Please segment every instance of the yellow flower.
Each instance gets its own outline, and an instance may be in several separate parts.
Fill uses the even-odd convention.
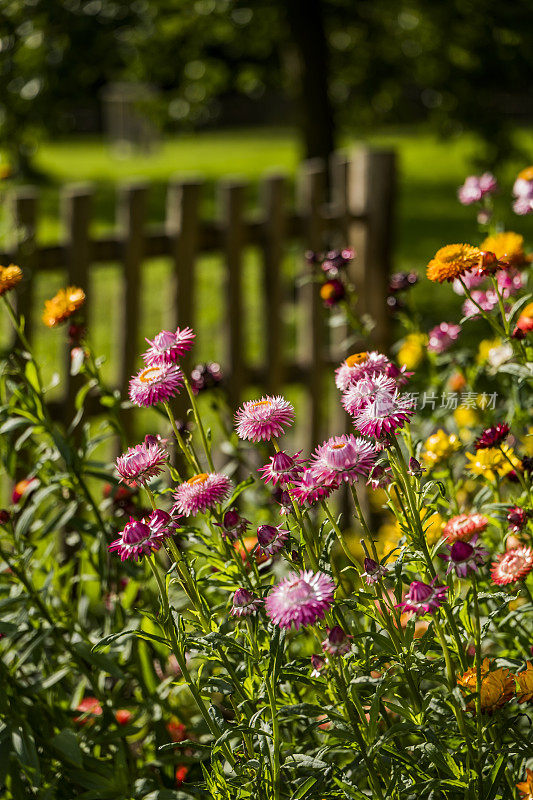
[[[380,526],[378,532],[377,551],[381,559],[397,547],[399,546],[399,542],[404,534],[396,518],[391,517],[391,521],[387,522]]]
[[[533,800],[533,771],[526,768],[526,779],[524,782],[520,782],[515,786],[519,791],[521,795],[521,800]]]
[[[492,340],[485,339],[480,342],[477,356],[475,361],[479,364],[482,364],[488,361],[489,355],[492,350],[497,348],[501,346],[502,342],[501,338],[497,338]]]
[[[490,671],[491,662],[486,657],[481,666],[481,682],[480,701],[481,711],[493,711],[508,702],[514,694],[515,686],[514,677],[508,669],[502,668]],[[476,668],[472,667],[456,680],[458,684],[464,690],[463,694],[468,694],[476,692],[477,683]],[[471,711],[475,710],[475,701],[473,697],[467,705],[467,709]]]
[[[425,533],[427,543],[431,546],[435,544],[441,537],[443,527],[445,522],[442,516],[437,512],[428,512],[428,508],[423,508],[421,511],[421,519]]]
[[[18,284],[22,278],[22,272],[18,266],[11,264],[7,267],[0,266],[0,296],[1,296]]]
[[[458,437],[454,434],[447,434],[444,430],[440,429],[426,440],[424,446],[424,450],[422,453],[422,458],[427,465],[433,466],[449,458],[455,452],[461,448],[461,443]]]
[[[531,662],[527,662],[527,666],[526,670],[519,673],[516,676],[518,684],[517,697],[518,703],[530,702],[533,701],[533,665]]]
[[[523,247],[524,245],[524,237],[518,234],[510,231],[508,232],[502,232],[486,238],[481,245],[481,250],[486,251],[493,252],[499,260],[504,258],[514,265],[523,264],[526,260]]]
[[[498,477],[502,477],[508,474],[515,467],[520,466],[520,461],[515,455],[513,449],[506,445],[502,445],[502,450],[507,455],[507,459],[499,448],[489,448],[481,450],[474,454],[466,453],[466,457],[469,462],[466,468],[472,475],[484,477],[492,481]]]
[[[422,360],[426,351],[427,340],[427,335],[422,333],[410,333],[405,339],[398,353],[398,361],[402,367],[403,365],[408,369],[415,369]]]
[[[526,455],[533,456],[533,427],[529,427],[528,431],[524,439],[523,444],[523,449]]]
[[[81,288],[72,286],[65,289],[60,289],[52,299],[45,301],[45,306],[42,318],[45,325],[49,327],[54,327],[72,316],[83,304],[85,300],[85,294]]]
[[[481,254],[481,249],[468,244],[453,244],[440,248],[437,252],[435,256],[429,263],[427,267],[427,277],[432,281],[441,283],[445,281],[451,281],[463,274],[474,267],[480,262]]]
[[[479,423],[479,416],[475,410],[466,406],[460,406],[455,410],[453,415],[456,423],[459,428],[466,428],[466,429],[474,427]]]
[[[519,172],[517,177],[520,179],[524,180],[529,181],[533,180],[533,166],[528,166],[530,167],[525,168]]]

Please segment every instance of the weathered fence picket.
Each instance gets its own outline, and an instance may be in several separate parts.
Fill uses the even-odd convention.
[[[171,309],[171,324],[198,328],[196,262],[202,254],[219,252],[224,266],[225,296],[212,299],[224,305],[224,337],[218,357],[224,367],[231,404],[237,405],[251,382],[271,392],[279,392],[284,382],[304,384],[309,391],[310,442],[316,442],[325,432],[325,367],[343,357],[341,345],[343,331],[333,332],[328,343],[324,312],[315,281],[304,283],[296,293],[300,325],[296,358],[288,358],[284,334],[284,307],[290,300],[284,287],[283,262],[287,248],[297,241],[302,254],[302,269],[313,270],[304,264],[304,250],[321,250],[337,247],[354,247],[358,254],[351,273],[360,295],[360,310],[370,314],[376,321],[374,344],[386,346],[388,339],[388,320],[385,303],[386,285],[391,267],[391,249],[396,163],[394,153],[363,148],[350,155],[336,154],[329,166],[314,160],[303,164],[298,178],[296,207],[289,202],[286,177],[278,174],[267,175],[260,188],[260,212],[248,215],[246,204],[247,184],[237,180],[223,180],[218,191],[218,217],[207,221],[200,216],[204,182],[195,178],[170,180],[167,192],[166,220],[160,225],[147,225],[148,183],[139,180],[120,187],[117,210],[118,228],[113,233],[96,237],[91,234],[92,188],[86,185],[67,186],[63,193],[64,240],[58,244],[42,245],[37,242],[38,194],[31,186],[16,190],[13,207],[17,240],[11,251],[0,255],[1,263],[19,262],[25,277],[17,299],[25,317],[28,337],[35,335],[33,286],[36,272],[64,270],[67,283],[83,286],[90,300],[89,284],[92,264],[121,264],[124,288],[121,315],[117,385],[125,396],[130,376],[139,368],[138,347],[143,262],[156,257],[169,257],[172,267],[170,285],[162,290]],[[247,363],[246,324],[250,311],[242,290],[247,248],[258,248],[261,266],[264,359],[260,365]],[[71,413],[77,380],[67,375],[66,393],[58,408],[63,415]]]

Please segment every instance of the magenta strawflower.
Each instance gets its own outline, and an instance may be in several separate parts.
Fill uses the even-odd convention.
[[[509,508],[507,515],[507,521],[508,521],[510,530],[514,533],[518,533],[522,531],[527,524],[530,514],[526,509],[517,506]]]
[[[432,613],[439,608],[446,599],[447,586],[435,586],[436,577],[428,584],[418,581],[413,581],[410,585],[409,589],[402,603],[397,604],[396,607],[402,608],[406,612],[413,612],[418,616],[422,616],[428,613]]]
[[[262,440],[269,441],[274,437],[278,437],[284,433],[285,427],[290,426],[294,419],[294,410],[292,405],[281,396],[272,397],[264,396],[259,400],[245,402],[237,412],[235,418],[237,435],[242,439],[257,442]]]
[[[322,643],[323,650],[330,655],[335,656],[340,656],[344,655],[350,651],[353,637],[345,632],[340,626],[337,625],[332,628],[327,630],[327,634],[326,638]]]
[[[338,484],[343,481],[351,483],[357,481],[359,476],[363,476],[367,478],[373,466],[377,456],[377,452],[374,446],[361,437],[356,437],[352,434],[344,434],[340,436],[332,437],[317,448],[311,459],[310,466],[313,475],[321,482],[327,485],[333,483]]]
[[[364,377],[355,383],[351,385],[343,395],[341,402],[346,411],[351,415],[356,415],[370,402],[379,400],[381,398],[389,399],[394,395],[397,390],[397,384],[394,379],[382,374],[380,375]]]
[[[364,568],[365,572],[361,574],[364,578],[367,585],[373,585],[379,582],[388,572],[388,568],[380,564],[368,556],[364,560]]]
[[[354,425],[364,436],[380,437],[385,434],[392,433],[396,430],[402,428],[414,413],[413,400],[408,396],[402,396],[398,391],[393,395],[380,395],[376,400],[369,403],[360,411],[354,419]]]
[[[270,556],[275,554],[281,550],[285,545],[288,539],[290,531],[284,528],[280,525],[276,527],[268,524],[257,527],[257,539],[260,551],[264,554]]]
[[[327,499],[333,492],[339,488],[338,482],[336,481],[326,485],[316,476],[312,469],[308,468],[303,472],[298,481],[293,484],[289,491],[291,497],[301,503],[307,503],[311,505],[317,502]]]
[[[155,405],[160,402],[166,402],[178,394],[183,381],[182,371],[174,365],[163,365],[161,366],[148,366],[131,379],[129,385],[129,395],[131,402],[138,406],[143,406],[147,407]]]
[[[352,354],[339,366],[335,372],[335,383],[338,389],[344,392],[353,384],[364,377],[373,377],[377,375],[386,373],[388,365],[391,363],[386,356],[376,351]]]
[[[371,486],[374,490],[387,487],[392,481],[392,471],[390,466],[377,465],[372,469],[367,482],[367,486]]]
[[[232,483],[224,473],[202,473],[194,476],[187,481],[179,485],[173,496],[176,501],[174,509],[178,512],[188,517],[212,508],[225,500],[231,491]]]
[[[221,529],[223,537],[234,540],[245,533],[249,525],[249,521],[241,516],[235,508],[231,508],[226,511],[224,515],[221,523],[215,522],[214,524]]]
[[[148,366],[161,366],[173,364],[181,357],[192,348],[195,335],[190,326],[182,329],[178,328],[175,333],[164,330],[157,334],[154,340],[145,339],[150,347],[142,356]]]
[[[494,448],[503,443],[509,434],[510,430],[508,423],[498,423],[483,431],[483,433],[475,440],[474,445],[476,452],[483,449]]]
[[[389,377],[394,379],[398,386],[402,386],[408,383],[409,378],[415,373],[407,370],[406,365],[402,365],[399,369],[393,362],[389,362],[386,368],[385,374]]]
[[[268,484],[271,480],[274,486],[278,484],[283,485],[294,482],[304,470],[304,461],[300,456],[301,451],[292,456],[283,451],[278,451],[275,455],[271,457],[269,463],[257,470],[262,474],[262,479]]]
[[[296,630],[303,626],[312,624],[318,620],[323,618],[325,613],[332,605],[335,588],[333,580],[322,572],[314,573],[308,569],[299,573],[293,572],[271,589],[266,599],[265,604],[267,615],[274,624],[287,629],[294,625]]]
[[[232,602],[232,607],[229,612],[233,616],[241,617],[256,614],[263,601],[247,589],[243,588],[238,588],[234,594]]]
[[[457,339],[461,331],[461,326],[453,323],[442,322],[431,330],[429,334],[428,350],[440,354],[446,351]]]
[[[448,562],[447,574],[454,571],[459,578],[466,577],[469,572],[479,572],[478,567],[484,564],[486,557],[490,554],[484,548],[475,546],[479,535],[476,534],[469,542],[458,540],[451,545],[447,545],[448,553],[442,554],[438,554],[440,558]]]
[[[108,550],[118,552],[122,561],[130,559],[139,561],[145,555],[149,555],[153,552],[159,550],[164,540],[172,536],[178,523],[170,515],[163,511],[157,509],[147,518],[142,521],[136,520],[131,517],[118,538],[108,546]]]
[[[480,309],[486,312],[492,311],[498,304],[498,295],[494,290],[490,289],[486,291],[478,290],[471,291],[472,300],[469,298],[465,301],[462,307],[462,312],[464,317],[471,318],[475,317],[480,314]]]
[[[151,444],[144,442],[130,448],[122,455],[115,460],[116,468],[120,476],[120,480],[131,486],[141,485],[144,486],[148,484],[151,479],[159,475],[162,471],[168,459],[168,452],[157,443]]]

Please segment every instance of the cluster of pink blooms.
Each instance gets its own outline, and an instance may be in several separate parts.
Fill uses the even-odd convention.
[[[179,329],[174,332],[162,331],[152,340],[146,340],[150,346],[142,356],[147,366],[136,375],[132,377],[129,387],[129,394],[131,402],[139,406],[150,407],[161,402],[165,403],[178,394],[183,382],[183,374],[176,362],[191,349],[195,336],[190,328]]]
[[[516,180],[513,186],[513,194],[515,198],[513,205],[514,212],[519,215],[527,215],[533,211],[533,177],[530,177],[529,170],[526,170]]]
[[[464,316],[470,318],[480,314],[480,307],[483,311],[490,312],[499,304],[498,293],[493,289],[486,290],[473,290],[471,293],[472,299],[468,298],[463,304],[462,311]],[[500,270],[496,277],[500,294],[503,299],[507,299],[523,288],[524,282],[522,276],[517,270]]]
[[[138,485],[145,486],[155,477],[161,473],[168,460],[168,452],[156,438],[152,442],[148,436],[144,442],[130,448],[116,460],[116,468],[121,480],[129,486],[134,486]]]
[[[442,322],[429,331],[428,350],[440,354],[446,351],[457,339],[461,331],[461,326],[453,323]]]
[[[464,184],[458,189],[458,197],[461,204],[466,205],[470,205],[481,201],[486,197],[494,193],[498,187],[496,178],[490,172],[486,172],[479,176],[472,175],[466,178]]]
[[[155,510],[148,517],[141,521],[131,518],[117,539],[109,545],[109,550],[118,552],[122,561],[129,559],[138,560],[160,549],[164,540],[172,536],[179,524],[175,517],[161,510]]]

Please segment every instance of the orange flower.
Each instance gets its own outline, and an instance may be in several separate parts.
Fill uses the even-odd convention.
[[[533,800],[533,771],[529,769],[526,769],[526,780],[515,785],[519,791],[521,795],[521,800]]]
[[[508,232],[501,232],[486,238],[481,245],[481,250],[491,252],[495,254],[498,260],[503,259],[509,263],[516,266],[523,264],[527,261],[524,251],[524,237],[518,234],[510,231]]]
[[[474,246],[467,244],[453,244],[440,248],[437,252],[435,256],[429,263],[427,267],[427,277],[432,281],[441,283],[445,281],[451,281],[458,277],[479,264],[482,254],[481,250]]]
[[[517,674],[516,677],[518,683],[517,696],[518,703],[531,702],[533,701],[533,665],[531,662],[527,662],[527,669]]]
[[[22,272],[18,266],[11,264],[7,267],[0,266],[0,296],[1,296],[18,284],[22,278]]]
[[[241,557],[243,561],[248,568],[251,566],[249,559],[249,555],[258,544],[257,536],[243,537],[242,543],[244,544],[244,551],[240,541],[234,542],[234,547]],[[254,556],[257,565],[262,564],[269,560],[270,556],[255,549]]]
[[[53,327],[63,322],[73,315],[83,304],[85,300],[85,294],[81,288],[71,286],[64,289],[60,289],[56,295],[50,300],[45,301],[45,307],[42,318],[45,325],[49,327]]]
[[[520,179],[524,180],[529,181],[533,180],[533,166],[528,166],[530,167],[525,168],[519,172],[517,177]]]
[[[491,662],[486,657],[481,666],[481,686],[480,699],[482,712],[490,712],[506,704],[514,694],[515,688],[514,677],[508,669],[502,668],[490,671]],[[476,668],[472,667],[456,680],[458,684],[464,690],[464,694],[475,693],[477,684]],[[472,698],[466,706],[469,711],[475,711],[475,698]]]

